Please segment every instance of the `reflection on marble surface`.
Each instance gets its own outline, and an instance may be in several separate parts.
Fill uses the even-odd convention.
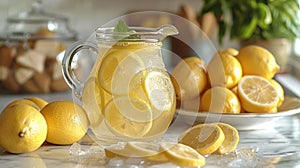
[[[238,147],[235,152],[225,155],[220,155],[214,154],[206,156],[207,163],[205,168],[214,168],[221,167],[236,168],[240,167],[244,168],[259,167],[295,167],[296,165],[300,165],[300,122],[298,116],[283,118],[277,121],[274,128],[267,128],[263,130],[249,131],[240,131],[240,141]],[[74,144],[71,146],[58,146],[46,144],[34,152],[30,153],[16,155],[7,153],[0,149],[0,167],[37,167],[41,168],[46,167],[50,168],[55,167],[76,167],[78,168],[89,167],[150,167],[154,168],[159,167],[179,167],[171,163],[150,163],[138,158],[133,158],[123,159],[115,158],[110,160],[104,157],[103,147],[93,144],[91,139],[87,137],[80,142],[80,144]],[[176,141],[178,136],[183,130],[186,127],[182,121],[182,125],[178,124],[169,128],[170,129],[161,140]]]

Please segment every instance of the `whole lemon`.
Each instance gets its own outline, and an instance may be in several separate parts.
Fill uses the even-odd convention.
[[[241,111],[241,104],[237,96],[230,90],[224,87],[220,87],[216,86],[207,90],[203,95],[200,100],[200,105],[201,111],[210,112],[233,113],[240,113]]]
[[[33,107],[38,110],[40,110],[39,106],[34,102],[30,100],[26,99],[19,99],[15,100],[6,105],[7,106],[3,109],[6,110],[6,109],[19,104],[24,104],[29,105]]]
[[[39,108],[40,109],[41,109],[47,105],[48,103],[48,102],[41,98],[37,97],[29,97],[24,99],[29,100],[35,103]]]
[[[237,85],[243,74],[241,65],[237,59],[232,55],[223,51],[219,51],[213,58],[213,60],[208,64],[209,78],[211,81],[211,85],[214,86],[225,86],[225,87],[230,89]],[[215,71],[217,70],[217,66],[221,66],[223,67],[223,71]]]
[[[233,56],[237,56],[239,52],[239,51],[233,48],[225,48],[227,49],[220,50],[219,53],[224,54],[228,54]]]
[[[256,75],[264,77],[268,79],[269,79],[273,78],[276,73],[279,72],[280,68],[276,61],[274,56],[266,49],[262,47],[254,45],[250,45],[240,49],[238,56],[237,54],[237,59],[238,59],[242,67],[243,73],[243,75]]]
[[[29,105],[25,104],[17,104],[9,108],[7,108],[0,114],[0,145],[7,151],[13,153],[21,153],[30,152],[35,150],[39,148],[44,142],[46,138],[47,134],[47,125],[46,121],[41,113],[35,108]]]
[[[82,107],[75,103],[70,101],[55,101],[48,104],[41,110],[41,114],[45,117],[48,127],[48,132],[47,136],[46,141],[55,144],[62,145],[66,145],[74,143],[80,140],[86,134],[89,123],[87,116],[85,112]]]
[[[207,72],[205,62],[198,57],[189,57],[180,61],[175,67],[172,72],[173,79],[172,80],[175,84],[174,79],[178,85],[178,87],[175,87],[175,91],[177,98],[177,99],[181,100],[186,99],[192,99],[197,96],[203,91],[207,88],[208,83],[207,76]]]

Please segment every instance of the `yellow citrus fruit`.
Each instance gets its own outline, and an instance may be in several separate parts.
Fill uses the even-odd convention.
[[[130,141],[125,144],[117,144],[109,146],[105,148],[105,152],[106,156],[110,158],[117,157],[139,157],[144,158],[147,160],[157,162],[163,162],[168,161],[168,159],[164,154],[164,153],[159,150],[159,145],[154,143],[137,141]]]
[[[245,75],[247,76],[243,76],[238,85],[238,96],[241,102],[243,108],[248,112],[255,112],[260,113],[269,112],[277,106],[279,98],[279,95],[276,89],[271,82],[263,77],[255,75]]]
[[[239,134],[236,128],[228,124],[224,123],[216,123],[222,130],[225,136],[225,138],[222,144],[217,151],[220,154],[224,154],[233,152],[236,148],[238,144],[239,140]]]
[[[47,134],[47,124],[45,119],[41,113],[35,108],[29,105],[23,104],[16,104],[16,105],[6,109],[0,115],[0,145],[7,151],[13,153],[20,153],[31,152],[39,148],[44,142],[46,138]]]
[[[216,125],[210,124],[199,124],[190,128],[182,133],[179,137],[178,142],[189,146],[195,149],[201,154],[210,154],[218,150],[219,148],[222,144],[225,138],[225,136],[221,128]]]
[[[212,71],[212,73],[209,73],[209,77],[213,80],[214,77],[210,77],[212,76],[216,76],[216,73],[221,73],[221,74],[218,75],[222,75],[222,73],[223,72],[215,72],[216,66],[218,66],[220,65],[219,61],[221,61],[224,74],[224,79],[225,81],[222,80],[223,78],[219,78],[219,80],[215,80],[216,82],[211,81],[212,86],[224,86],[225,84],[225,87],[230,89],[237,85],[237,84],[241,78],[243,73],[242,74],[242,69],[241,65],[237,59],[233,56],[224,52],[218,52],[213,58],[213,59],[208,65],[208,69]],[[218,59],[220,60],[215,60]]]
[[[147,71],[145,79],[143,82],[143,87],[146,93],[146,95],[150,103],[152,110],[153,115],[153,119],[155,119],[161,115],[162,113],[170,111],[173,109],[175,97],[174,88],[172,84],[171,80],[169,76],[166,72],[162,71],[154,70],[152,70],[148,72]]]
[[[224,54],[228,54],[233,56],[237,56],[239,52],[239,51],[233,48],[225,48],[227,49],[220,50],[219,53]]]
[[[152,115],[152,125],[150,131],[144,136],[149,137],[159,136],[166,131],[170,124],[174,114],[176,106],[175,104],[176,100],[174,90],[169,74],[161,69],[153,68],[145,71],[145,74],[137,73],[135,77],[134,77],[132,81],[140,81],[138,82],[134,82],[138,89],[130,93],[129,96],[144,102],[150,106]],[[134,80],[137,78],[138,80]],[[129,85],[133,85],[132,83]]]
[[[178,84],[179,88],[174,87],[176,88],[174,89],[181,89],[179,90],[175,90],[179,99],[181,100],[186,99],[191,99],[197,96],[207,87],[208,83],[206,66],[204,61],[197,57],[188,57],[179,62],[175,67],[172,72],[172,77],[173,75],[174,79]]]
[[[109,129],[114,133],[118,135],[136,138],[141,137],[148,133],[152,126],[152,111],[149,104],[141,100],[136,98],[132,98],[125,96],[119,97],[111,100],[105,108],[105,121]]]
[[[160,145],[148,142],[138,142],[130,141],[129,143],[128,141],[125,147],[127,151],[130,151],[132,157],[133,156],[138,157],[142,157],[150,161],[159,162],[164,162],[168,161],[168,159],[164,154],[161,150],[160,152],[159,146]]]
[[[165,154],[168,159],[173,162],[181,166],[195,166],[201,167],[205,165],[205,158],[200,154],[193,148],[189,146],[182,144],[178,143],[164,142],[165,143],[161,143],[160,146],[161,151],[164,151]]]
[[[200,102],[201,111],[209,112],[213,112],[232,113],[240,113],[241,109],[241,104],[237,96],[230,90],[224,87],[220,87],[216,86],[207,90],[202,96]]]
[[[243,74],[244,75],[256,75],[264,77],[268,79],[269,79],[273,78],[275,74],[279,71],[280,68],[276,61],[274,56],[266,49],[262,47],[254,45],[250,45],[240,49],[239,53],[237,56],[237,58],[242,66]]]
[[[49,103],[41,98],[35,97],[30,97],[28,98],[24,98],[31,101],[35,103],[39,108],[40,109],[41,109],[47,105]]]
[[[144,70],[150,66],[153,68],[162,68],[161,62],[161,58],[152,59],[157,53],[159,46],[151,45],[145,45],[144,43],[134,42],[127,43],[123,42],[119,42],[110,49],[105,55],[101,63],[98,75],[100,86],[113,95],[125,95],[136,89],[130,87],[130,81],[134,78],[135,74],[139,72],[143,72]]]
[[[9,103],[4,109],[4,110],[13,106],[20,104],[24,104],[29,105],[33,107],[38,110],[40,110],[40,109],[37,104],[30,100],[24,99],[19,99],[15,100]]]
[[[284,90],[282,86],[275,80],[274,79],[270,79],[270,81],[276,89],[278,93],[279,97],[277,105],[278,108],[283,102],[284,100]]]
[[[48,132],[47,136],[46,141],[55,144],[62,145],[66,145],[74,143],[80,140],[86,134],[89,123],[87,116],[85,112],[82,107],[73,102],[69,101],[55,101],[46,105],[41,111],[42,114],[45,118],[47,122],[48,128]]]
[[[119,157],[130,157],[131,153],[130,155],[130,151],[127,151],[125,148],[125,144],[113,144],[115,145],[111,145],[104,148],[104,150],[106,157],[110,158]]]

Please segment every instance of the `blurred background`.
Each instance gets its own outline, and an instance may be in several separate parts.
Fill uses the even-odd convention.
[[[86,1],[78,0],[44,0],[42,1],[44,9],[48,11],[53,13],[57,13],[63,15],[69,19],[70,24],[74,30],[78,32],[78,38],[81,39],[87,38],[96,28],[115,18],[131,11],[135,11],[154,10],[170,12],[175,13],[179,10],[180,5],[184,4],[188,4],[198,11],[200,10],[201,0],[151,0],[153,1],[145,0],[124,0],[120,1],[110,0],[84,0]],[[26,11],[30,8],[33,1],[35,0],[0,0],[0,26],[1,31],[5,26],[6,18],[10,15],[18,13],[22,11]]]
[[[291,28],[296,33],[298,37],[293,35],[290,46],[279,51],[274,49],[281,48],[272,43],[273,54],[281,53],[288,57],[283,69],[282,73],[290,74],[300,80],[300,48],[299,39],[300,33],[299,8],[294,6],[299,0],[290,0],[286,1],[282,0],[267,1],[251,0],[246,2],[231,0],[224,2],[226,6],[222,5],[219,0],[211,2],[208,0],[126,0],[119,1],[115,0],[29,0],[0,0],[0,31],[4,39],[0,42],[5,43],[5,36],[9,30],[7,27],[7,18],[32,9],[33,2],[40,2],[41,8],[47,12],[65,16],[68,20],[67,26],[67,31],[74,30],[76,33],[76,40],[86,40],[94,31],[97,28],[117,17],[130,13],[140,11],[162,11],[182,16],[202,29],[207,36],[209,40],[203,41],[198,41],[194,39],[197,50],[208,55],[213,55],[216,50],[207,50],[208,46],[213,46],[217,49],[224,49],[229,47],[238,49],[245,41],[254,37],[258,37],[261,30],[271,27],[273,22],[280,18],[270,20],[273,11],[269,9],[270,5],[278,6],[285,5],[285,8],[279,9],[289,9],[286,11],[274,11],[277,12],[285,12],[286,16],[279,13],[279,16],[285,16],[284,23],[279,23]],[[45,53],[54,55],[67,47],[69,43],[62,45],[55,41],[50,44],[46,44],[44,40],[33,48]],[[45,68],[40,70],[39,67],[30,67],[35,71],[46,72],[51,74],[53,78],[63,80],[61,74],[53,75],[56,69],[60,73],[60,67],[56,66],[55,59],[50,59],[48,55],[46,60],[40,60],[45,62]],[[191,56],[193,55],[189,47],[173,39],[169,44],[174,52],[182,57]],[[148,20],[145,18],[132,18],[130,23],[151,26],[155,27],[158,23],[167,21],[163,17]],[[23,49],[28,50],[34,42],[30,41],[24,42],[29,39],[17,39],[17,44],[14,44],[18,50],[17,56],[23,56]],[[10,76],[9,73],[14,73],[11,68],[19,67],[11,62],[9,67],[7,62],[4,66],[6,69],[0,73],[0,78],[4,81]],[[223,32],[222,41],[220,43],[220,33],[217,28],[224,28],[223,22],[228,22],[232,27]],[[28,79],[18,78],[17,82],[29,85],[26,81],[31,78],[33,73],[26,71],[19,74],[24,73],[28,75]],[[38,28],[38,33],[34,32],[33,36],[42,35],[47,38],[52,35],[47,32],[41,32]],[[189,28],[180,33],[193,38],[193,33]],[[269,38],[281,39],[281,36],[277,37],[272,32],[267,34]],[[50,45],[58,52],[54,54],[46,49]],[[35,64],[20,59],[16,64]],[[296,26],[291,27],[290,24],[295,22],[288,19],[298,18]],[[258,18],[263,21],[256,21],[253,25],[253,19],[258,12]],[[41,93],[47,93],[53,91],[45,88]],[[54,89],[54,91],[59,91],[67,89],[67,87]],[[20,89],[12,89],[12,93],[19,93]],[[42,91],[30,90],[31,86],[28,92],[39,93]],[[263,4],[259,2],[271,2],[275,4]],[[170,59],[165,61],[169,64],[174,64]],[[227,17],[233,14],[239,18]],[[283,43],[279,39],[279,46],[283,46]],[[219,13],[223,14],[216,17],[213,16]],[[252,10],[254,4],[256,10]],[[238,11],[242,9],[246,9],[246,11]],[[51,80],[49,84],[55,84]],[[276,22],[275,27],[279,29]],[[11,87],[11,80],[8,86]],[[5,63],[0,61],[0,65]],[[202,11],[201,19],[199,16]],[[286,32],[284,28],[282,32]],[[13,27],[18,29],[18,26]],[[263,40],[262,45],[265,45]],[[136,23],[142,21],[143,23]],[[18,44],[22,45],[21,48]]]

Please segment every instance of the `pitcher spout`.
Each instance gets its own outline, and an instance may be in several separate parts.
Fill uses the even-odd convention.
[[[157,31],[160,35],[160,39],[159,40],[161,41],[167,37],[169,36],[176,35],[180,32],[178,30],[175,26],[171,25],[166,24],[168,25],[163,25],[158,28],[157,27]]]

